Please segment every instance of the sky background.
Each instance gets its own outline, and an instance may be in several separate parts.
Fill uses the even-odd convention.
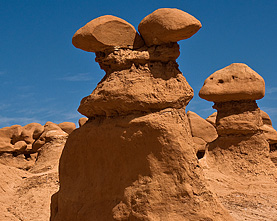
[[[191,38],[179,42],[181,54],[177,61],[185,77],[194,90],[195,94],[187,109],[195,112],[204,118],[215,112],[212,108],[213,103],[199,98],[198,93],[205,79],[214,72],[236,62],[245,63],[262,76],[266,83],[266,96],[258,102],[259,107],[270,115],[274,127],[277,128],[277,86],[276,82],[277,50],[277,15],[277,0],[271,0],[167,0],[106,1],[94,0],[87,1],[65,0],[0,0],[0,28],[1,33],[0,42],[0,128],[16,124],[25,125],[32,122],[44,124],[48,121],[56,123],[68,121],[76,123],[82,115],[78,113],[77,109],[82,98],[90,94],[104,75],[104,71],[100,69],[98,64],[94,60],[96,55],[75,48],[71,42],[72,37],[76,31],[91,20],[100,16],[110,14],[124,19],[130,23],[137,29],[138,25],[143,18],[158,8],[178,8],[191,14],[201,21],[203,27]]]

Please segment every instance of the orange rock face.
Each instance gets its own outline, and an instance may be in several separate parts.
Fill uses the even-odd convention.
[[[144,18],[139,24],[138,29],[144,40],[147,46],[155,45],[159,45],[172,42],[176,42],[185,39],[189,38],[195,34],[202,26],[200,22],[196,18],[189,14],[185,12],[178,9],[170,8],[163,8],[155,11],[149,15]]]

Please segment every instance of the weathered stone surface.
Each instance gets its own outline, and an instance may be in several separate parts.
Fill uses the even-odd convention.
[[[82,118],[80,118],[78,122],[79,123],[79,127],[83,126],[88,120],[88,118],[84,117]]]
[[[143,38],[145,42],[148,46],[155,45],[159,45],[171,42],[176,42],[185,39],[189,38],[195,34],[202,26],[200,22],[196,18],[189,14],[181,10],[172,8],[162,8],[158,9],[144,18],[139,24],[138,29]]]
[[[190,125],[192,136],[195,137],[201,138],[206,142],[211,142],[216,139],[218,135],[217,134],[215,127],[204,119],[195,113],[191,111],[188,111],[187,113]]]
[[[24,140],[27,144],[32,144],[35,140],[35,139],[39,138],[39,136],[43,133],[44,129],[44,128],[41,124],[37,123],[30,123],[22,128],[22,132],[20,136],[20,140]]]
[[[0,129],[0,153],[5,152],[12,152],[14,150],[13,143],[13,138],[16,134],[18,137],[20,132],[21,134],[21,128],[23,128],[19,125],[14,125],[10,127],[5,127]]]
[[[193,140],[195,144],[195,148],[196,152],[199,151],[204,151],[206,146],[207,142],[201,138],[197,137],[192,137]]]
[[[158,111],[167,108],[181,108],[185,106],[193,96],[193,91],[182,74],[179,70],[176,61],[170,60],[166,62],[155,61],[155,62],[137,59],[135,63],[134,60],[128,60],[127,64],[121,61],[126,57],[121,55],[125,52],[123,51],[118,55],[113,55],[119,58],[121,63],[117,65],[118,70],[109,69],[106,64],[105,67],[106,75],[98,85],[92,94],[82,100],[78,110],[80,113],[88,117],[105,116],[115,116],[124,115],[136,112],[145,112]],[[136,54],[136,51],[125,51],[129,54],[132,53]],[[103,58],[99,61],[102,66]],[[169,45],[169,47],[174,47],[173,45]],[[112,61],[119,61],[115,59]]]
[[[234,63],[216,72],[211,75],[205,80],[204,84],[199,93],[199,96],[204,99],[210,101],[218,102],[222,102],[234,100],[257,100],[263,98],[265,93],[265,83],[262,77],[245,64],[239,63]]]
[[[18,152],[23,152],[27,147],[27,143],[24,141],[19,141],[15,143],[14,146],[14,150]]]
[[[70,134],[74,129],[75,131],[76,127],[75,123],[69,122],[63,122],[57,125],[59,126],[59,127],[68,134]]]
[[[265,124],[259,128],[264,132],[265,137],[269,144],[277,144],[277,132],[272,126]]]
[[[269,116],[265,111],[261,110],[260,109],[261,118],[262,116],[263,124],[264,124],[272,126],[272,122]]]
[[[92,20],[83,27],[78,30],[74,35],[72,39],[72,44],[76,47],[89,52],[95,52],[108,50],[112,50],[115,48],[136,48],[143,47],[144,43],[140,36],[132,25],[120,18],[110,15],[105,15]]]
[[[143,115],[131,115],[104,119],[98,118],[92,119],[84,125],[70,134],[60,161],[60,177],[61,187],[59,191],[52,199],[51,221],[88,220],[93,216],[93,220],[179,220],[231,220],[230,216],[221,207],[206,188],[201,176],[201,168],[197,166],[198,162],[193,148],[193,144],[190,134],[188,119],[183,109],[178,110],[169,108],[162,111]]]
[[[258,132],[263,124],[262,119],[260,114],[260,110],[257,105],[256,101],[251,100],[245,101],[234,101],[215,103],[214,107],[217,111],[216,129],[219,135],[236,134],[253,134]]]
[[[216,126],[216,122],[217,112],[215,112],[212,114],[207,118],[206,117],[206,121],[210,123],[215,127]]]

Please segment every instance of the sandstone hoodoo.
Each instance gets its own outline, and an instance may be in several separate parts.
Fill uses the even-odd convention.
[[[114,220],[231,220],[230,216],[206,187],[204,177],[197,158],[185,108],[193,96],[193,91],[178,68],[176,59],[179,55],[179,45],[175,42],[183,38],[172,38],[165,42],[155,42],[156,46],[127,47],[119,42],[108,48],[93,49],[89,51],[97,51],[96,60],[102,69],[106,72],[105,76],[90,95],[82,100],[78,110],[89,118],[82,126],[71,133],[63,151],[60,161],[60,190],[52,196],[51,215],[51,221],[92,220],[103,221]],[[110,28],[105,30],[97,41],[102,42],[106,35],[110,35]],[[79,38],[87,45],[94,45],[95,39],[85,39]],[[170,28],[166,34],[175,36],[176,31]],[[147,32],[153,32],[146,29],[146,33],[141,33],[143,38],[147,40]],[[179,25],[175,18],[169,22]],[[169,17],[164,17],[164,23],[168,22]],[[163,9],[172,13],[171,9]],[[127,34],[122,29],[122,35]],[[117,22],[111,31],[116,28]],[[190,35],[194,34],[188,29]]]
[[[232,215],[237,221],[246,218],[253,220],[257,219],[257,214],[265,220],[270,220],[277,215],[276,199],[276,187],[277,171],[269,156],[269,145],[262,129],[263,123],[260,111],[255,100],[260,99],[264,96],[265,87],[264,80],[255,72],[245,64],[231,64],[231,65],[216,72],[208,77],[200,91],[199,96],[209,101],[214,101],[213,108],[217,110],[216,121],[216,129],[219,137],[214,141],[207,144],[205,157],[201,160],[201,164],[204,168],[205,177],[210,184],[212,191],[216,193],[223,205],[227,208],[231,209],[238,204],[248,209],[239,209],[232,211]],[[243,200],[237,197],[234,197],[238,195],[243,196]],[[256,207],[263,203],[263,208]],[[254,190],[249,189],[250,185]],[[267,211],[273,211],[269,214]],[[265,203],[264,199],[268,200]]]

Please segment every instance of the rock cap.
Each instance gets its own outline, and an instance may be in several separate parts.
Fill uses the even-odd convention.
[[[262,77],[257,73],[245,64],[241,63],[234,63],[222,69],[217,71],[211,75],[205,80],[204,84],[199,93],[200,97],[206,100],[216,102],[220,102],[244,100],[257,100],[263,98],[265,94],[265,83]]]
[[[139,24],[138,29],[144,40],[147,46],[165,44],[165,43],[174,42],[189,38],[195,34],[202,26],[199,20],[187,13],[181,10],[174,8],[162,8],[158,9],[144,18]]]
[[[120,48],[136,48],[143,47],[144,43],[140,36],[132,25],[126,21],[122,19],[115,16],[110,15],[106,15],[94,19],[78,30],[74,35],[72,39],[72,44],[76,47],[89,52],[93,52],[104,51],[108,49],[112,49],[117,47]]]

